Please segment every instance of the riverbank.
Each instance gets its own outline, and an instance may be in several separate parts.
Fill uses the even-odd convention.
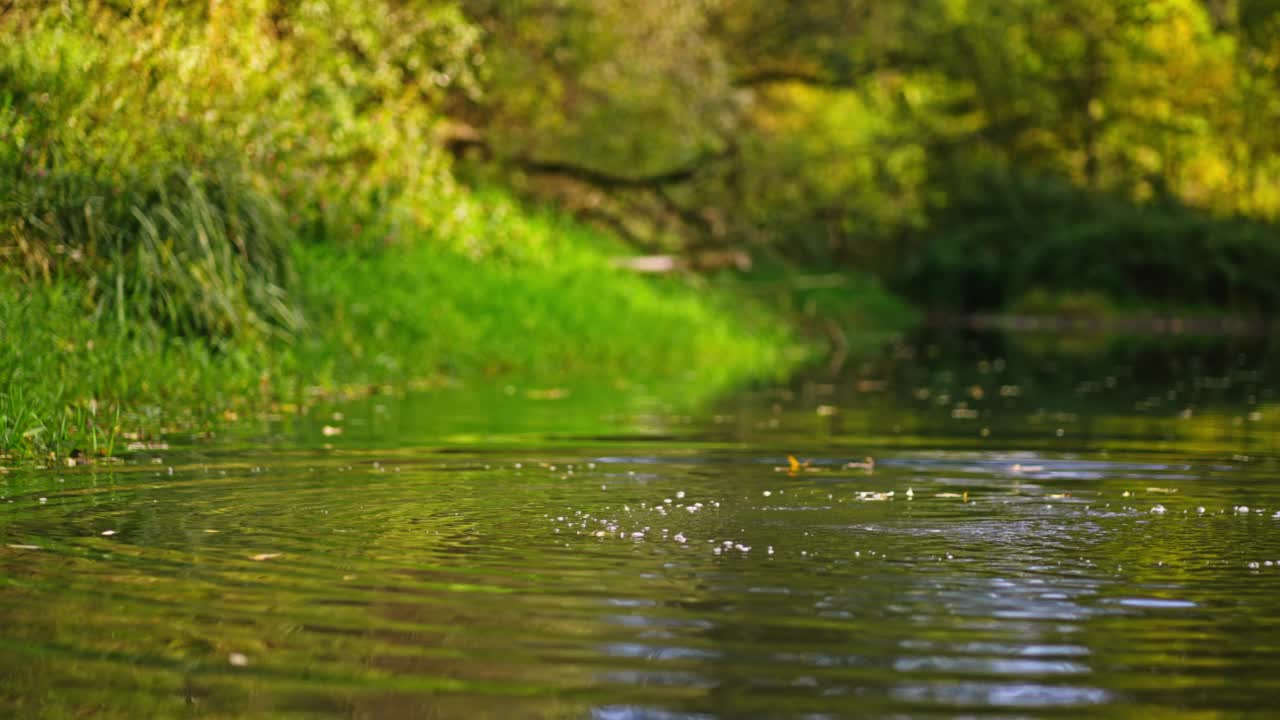
[[[825,348],[827,337],[796,326],[797,308],[741,282],[680,273],[660,278],[638,276],[614,261],[636,251],[612,235],[538,204],[517,202],[501,172],[459,180],[447,137],[450,110],[462,99],[483,100],[479,28],[457,10],[376,13],[348,3],[282,17],[259,5],[227,3],[205,13],[201,6],[124,14],[97,4],[72,11],[35,5],[0,15],[0,33],[17,39],[0,51],[0,393],[0,461],[82,462],[177,431],[207,432],[228,421],[261,413],[305,412],[316,399],[470,382],[555,387],[561,377],[656,387],[691,374],[708,395],[754,377],[778,375]],[[876,284],[840,301],[851,306],[888,297]],[[360,25],[357,38],[331,32]]]
[[[798,340],[777,311],[724,287],[693,287],[691,277],[651,278],[614,268],[610,260],[623,250],[613,239],[555,213],[527,209],[497,194],[469,198],[469,252],[441,243],[422,243],[365,253],[325,246],[297,245],[290,252],[296,278],[290,300],[300,309],[299,329],[292,333],[243,333],[212,343],[133,316],[122,325],[112,313],[96,312],[90,285],[71,277],[36,282],[13,274],[0,277],[0,378],[0,448],[12,458],[67,462],[108,455],[171,432],[206,432],[226,421],[267,411],[302,411],[319,399],[453,383],[511,383],[552,385],[567,378],[613,379],[633,385],[661,385],[664,379],[696,377],[711,393],[749,378],[780,374],[818,350],[819,343]]]

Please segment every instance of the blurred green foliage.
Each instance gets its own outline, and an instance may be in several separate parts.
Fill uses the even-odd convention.
[[[817,0],[800,4],[755,0],[275,0],[13,0],[0,6],[0,258],[8,287],[6,341],[35,313],[19,286],[58,296],[56,316],[84,315],[65,336],[119,337],[153,350],[173,341],[194,341],[208,358],[267,357],[251,375],[278,374],[305,355],[319,375],[345,372],[324,359],[324,345],[345,347],[355,376],[406,365],[411,348],[428,372],[579,367],[561,348],[604,327],[633,342],[583,354],[618,371],[675,367],[722,343],[741,368],[766,366],[788,341],[769,315],[765,343],[747,342],[742,306],[705,290],[758,296],[823,328],[822,315],[845,323],[910,315],[882,287],[947,311],[1045,306],[1044,297],[1088,298],[1088,307],[1214,308],[1259,313],[1276,306],[1280,252],[1280,6],[1273,0]],[[610,267],[607,256],[636,251],[686,255],[694,268],[752,255],[757,267],[754,284],[680,278],[645,282]],[[65,392],[91,398],[109,381],[100,377]],[[555,205],[578,220],[540,216],[539,205]],[[32,367],[10,354],[8,373]]]
[[[1020,302],[1028,294],[1047,291],[1100,294],[1122,308],[1139,309],[1145,306],[1170,311],[1231,308],[1259,313],[1280,303],[1280,242],[1274,226],[1244,217],[1216,217],[1170,198],[1136,204],[1118,193],[1088,193],[1059,179],[989,172],[971,174],[964,187],[953,192],[946,207],[936,211],[937,225],[926,242],[897,268],[893,286],[933,307],[992,310],[1018,303],[1023,311],[1037,303]]]
[[[449,110],[485,141],[467,167],[492,177],[495,159],[510,183],[609,225],[643,247],[666,250],[729,245],[804,266],[876,272],[918,300],[959,310],[992,307],[1011,298],[1004,288],[971,287],[974,244],[992,261],[991,274],[1021,273],[1026,256],[1058,255],[1065,269],[1013,281],[1047,283],[1161,304],[1176,285],[1187,302],[1257,312],[1273,302],[1268,286],[1280,203],[1280,9],[1273,0],[911,0],[902,3],[826,0],[797,4],[743,0],[635,5],[614,0],[548,3],[537,0],[468,0],[463,10],[481,29],[493,91]],[[1042,218],[1026,215],[1014,197],[1043,184],[1059,188]],[[1120,268],[1108,269],[1095,248],[1110,242],[1125,248]],[[1143,261],[1188,266],[1146,275],[1131,264]],[[997,227],[1024,227],[1015,239],[992,236]],[[1109,208],[1098,218],[1069,213],[1067,209]]]
[[[33,454],[105,451],[120,433],[203,426],[214,417],[298,404],[315,395],[381,383],[503,376],[547,383],[566,372],[642,383],[701,369],[712,385],[793,363],[788,331],[767,312],[751,313],[738,301],[693,289],[683,277],[652,281],[613,267],[610,257],[628,249],[563,215],[514,202],[502,191],[473,191],[457,183],[441,134],[450,105],[481,96],[486,75],[480,29],[455,4],[417,0],[275,0],[19,2],[0,7],[0,453]]]
[[[393,243],[407,225],[419,231],[448,221],[448,196],[455,191],[440,153],[428,139],[445,89],[474,87],[475,32],[454,9],[433,3],[302,2],[157,2],[20,3],[0,16],[0,33],[11,39],[0,52],[0,164],[4,203],[0,210],[0,247],[32,276],[73,275],[88,279],[97,313],[127,320],[158,319],[177,331],[221,340],[241,333],[296,332],[302,320],[286,293],[291,280],[286,248],[296,239],[356,246]]]
[[[1269,257],[1280,193],[1280,11],[1273,0],[922,0],[889,4],[858,0],[818,0],[797,5],[751,0],[631,3],[620,0],[147,0],[46,3],[21,0],[0,14],[0,32],[13,39],[0,54],[0,176],[7,178],[2,246],[39,275],[76,266],[94,278],[100,313],[137,310],[198,334],[298,331],[302,318],[288,303],[289,272],[278,259],[290,241],[331,242],[368,251],[425,236],[442,245],[460,241],[453,215],[465,182],[501,186],[554,203],[647,251],[689,253],[727,247],[808,268],[870,271],[922,301],[971,309],[1009,300],[1010,292],[968,288],[970,242],[993,226],[1027,223],[1014,196],[1039,183],[1060,184],[1057,202],[1009,254],[1008,243],[984,249],[1012,273],[1024,256],[1063,252],[1106,238],[1154,261],[1219,267],[1223,277],[1185,285],[1193,302],[1256,310],[1271,299],[1245,258]],[[166,223],[192,229],[201,213],[172,207],[190,201],[228,219],[197,232],[160,232]],[[1130,271],[1065,272],[1077,285],[1096,274],[1109,295]],[[1117,208],[1079,228],[1079,216],[1056,211],[1101,203]],[[1158,303],[1167,280],[1156,277],[1125,292]],[[129,271],[140,253],[153,255],[154,284]],[[1195,225],[1156,246],[1153,225]],[[192,309],[182,284],[218,299]],[[1041,273],[1025,282],[1057,284],[1061,280]],[[1095,262],[1084,250],[1065,266]],[[172,248],[147,250],[160,234]],[[965,288],[941,296],[934,283]],[[975,183],[992,197],[975,203]]]

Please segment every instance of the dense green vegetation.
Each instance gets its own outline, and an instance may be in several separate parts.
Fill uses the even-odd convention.
[[[500,160],[525,190],[572,204],[648,247],[741,247],[803,265],[872,272],[921,303],[952,312],[1006,307],[1028,292],[1069,293],[1091,291],[1120,306],[1176,310],[1188,306],[1259,314],[1273,306],[1280,199],[1280,6],[1272,0],[820,0],[798,4],[749,0],[635,5],[617,0],[553,4],[532,0],[473,0],[462,5],[479,26],[495,91],[451,110],[471,131],[459,136],[458,151],[483,169]]]
[[[107,453],[139,433],[204,426],[213,419],[271,407],[301,407],[319,395],[394,383],[502,376],[508,381],[553,382],[567,374],[654,383],[699,369],[711,385],[787,366],[798,354],[777,318],[718,291],[698,292],[683,278],[651,280],[612,267],[610,260],[630,250],[559,213],[530,207],[497,190],[476,192],[456,183],[433,132],[445,88],[469,85],[475,32],[454,7],[342,2],[301,8],[274,27],[272,4],[90,3],[51,8],[39,3],[6,10],[0,33],[11,39],[0,52],[0,243],[5,265],[0,284],[0,447],[21,455]],[[356,35],[330,33],[333,22]]]
[[[58,3],[18,0],[0,9],[0,446],[30,453],[102,450],[120,427],[164,426],[246,406],[296,402],[304,389],[442,377],[579,374],[642,378],[713,367],[725,379],[779,369],[792,361],[789,320],[842,348],[847,328],[911,317],[882,287],[936,309],[1144,309],[1263,313],[1276,305],[1280,206],[1280,7],[1271,0],[912,0],[902,3],[824,0],[796,5],[758,0],[631,3],[616,0],[86,0]],[[615,268],[610,259],[635,252],[671,255],[686,269],[655,280]]]
[[[460,379],[557,387],[573,376],[656,389],[675,384],[694,370],[710,389],[788,367],[808,351],[791,345],[788,333],[762,304],[759,317],[731,306],[726,292],[696,292],[680,279],[653,281],[611,267],[609,239],[551,212],[533,213],[497,195],[469,199],[465,209],[475,217],[463,223],[473,244],[470,253],[424,244],[363,253],[321,245],[298,247],[288,256],[296,286],[282,297],[301,324],[290,337],[282,326],[234,326],[238,333],[192,338],[180,317],[140,318],[147,305],[122,304],[123,324],[112,313],[102,317],[83,281],[63,277],[35,286],[11,274],[0,277],[0,328],[7,341],[0,346],[0,446],[23,455],[108,453],[128,442],[169,429],[205,429],[218,420],[270,409],[293,411],[330,397],[435,385]]]
[[[895,272],[894,287],[936,308],[1071,311],[1071,298],[1095,297],[1093,314],[1122,310],[1156,309],[1167,312],[1203,312],[1227,308],[1257,314],[1280,304],[1280,239],[1274,226],[1246,217],[1216,217],[1170,198],[1135,205],[1117,194],[1086,192],[1050,178],[973,177],[970,186],[955,193],[948,207],[939,212],[939,228]]]

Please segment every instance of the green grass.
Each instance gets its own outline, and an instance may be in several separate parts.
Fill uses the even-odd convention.
[[[95,292],[78,276],[34,282],[10,272],[0,280],[0,442],[0,448],[19,458],[66,458],[73,452],[107,454],[129,440],[170,430],[199,431],[216,426],[220,418],[306,404],[318,391],[341,395],[345,389],[449,380],[467,383],[512,382],[552,386],[592,379],[661,387],[694,378],[710,392],[756,376],[783,372],[813,348],[794,344],[780,315],[724,290],[696,288],[685,278],[649,279],[612,268],[607,260],[620,250],[611,239],[555,213],[527,209],[493,192],[463,200],[460,242],[418,242],[370,253],[324,245],[295,245],[290,264],[296,277],[290,298],[305,329],[294,334],[252,333],[224,337],[215,343],[178,332],[166,319],[132,314],[124,326],[110,313],[95,312]]]
[[[173,430],[208,430],[224,418],[303,407],[320,393],[342,395],[352,388],[441,382],[528,381],[551,386],[586,379],[657,385],[693,374],[708,391],[792,366],[813,346],[795,342],[786,326],[789,308],[774,311],[734,286],[707,285],[685,277],[645,278],[614,269],[608,259],[628,251],[614,240],[551,211],[523,206],[499,191],[474,191],[460,185],[435,135],[446,94],[474,91],[477,29],[448,5],[331,0],[278,25],[268,3],[142,4],[136,12],[119,12],[112,4],[24,5],[0,15],[0,35],[15,40],[0,47],[0,453],[28,459],[111,453],[127,442]]]
[[[730,305],[739,301],[728,294],[701,292],[679,278],[653,280],[611,268],[608,258],[622,250],[604,236],[552,212],[526,212],[514,203],[489,194],[467,207],[475,216],[475,232],[466,233],[466,250],[425,243],[363,257],[313,247],[299,254],[305,302],[326,325],[317,331],[325,346],[313,355],[335,379],[371,373],[388,376],[459,375],[570,377],[608,373],[619,377],[648,378],[679,375],[693,371],[720,376],[773,372],[788,363],[788,329],[775,313],[756,305],[754,312]],[[327,352],[333,344],[343,348],[338,354]]]

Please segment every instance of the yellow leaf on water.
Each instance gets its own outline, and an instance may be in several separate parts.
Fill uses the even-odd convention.
[[[820,472],[824,469],[812,466],[812,460],[800,461],[793,455],[787,454],[788,466],[774,466],[775,472],[784,472],[793,476],[800,472]]]
[[[256,561],[263,561],[272,559],[280,557],[283,553],[262,553],[251,556],[250,559]]]

